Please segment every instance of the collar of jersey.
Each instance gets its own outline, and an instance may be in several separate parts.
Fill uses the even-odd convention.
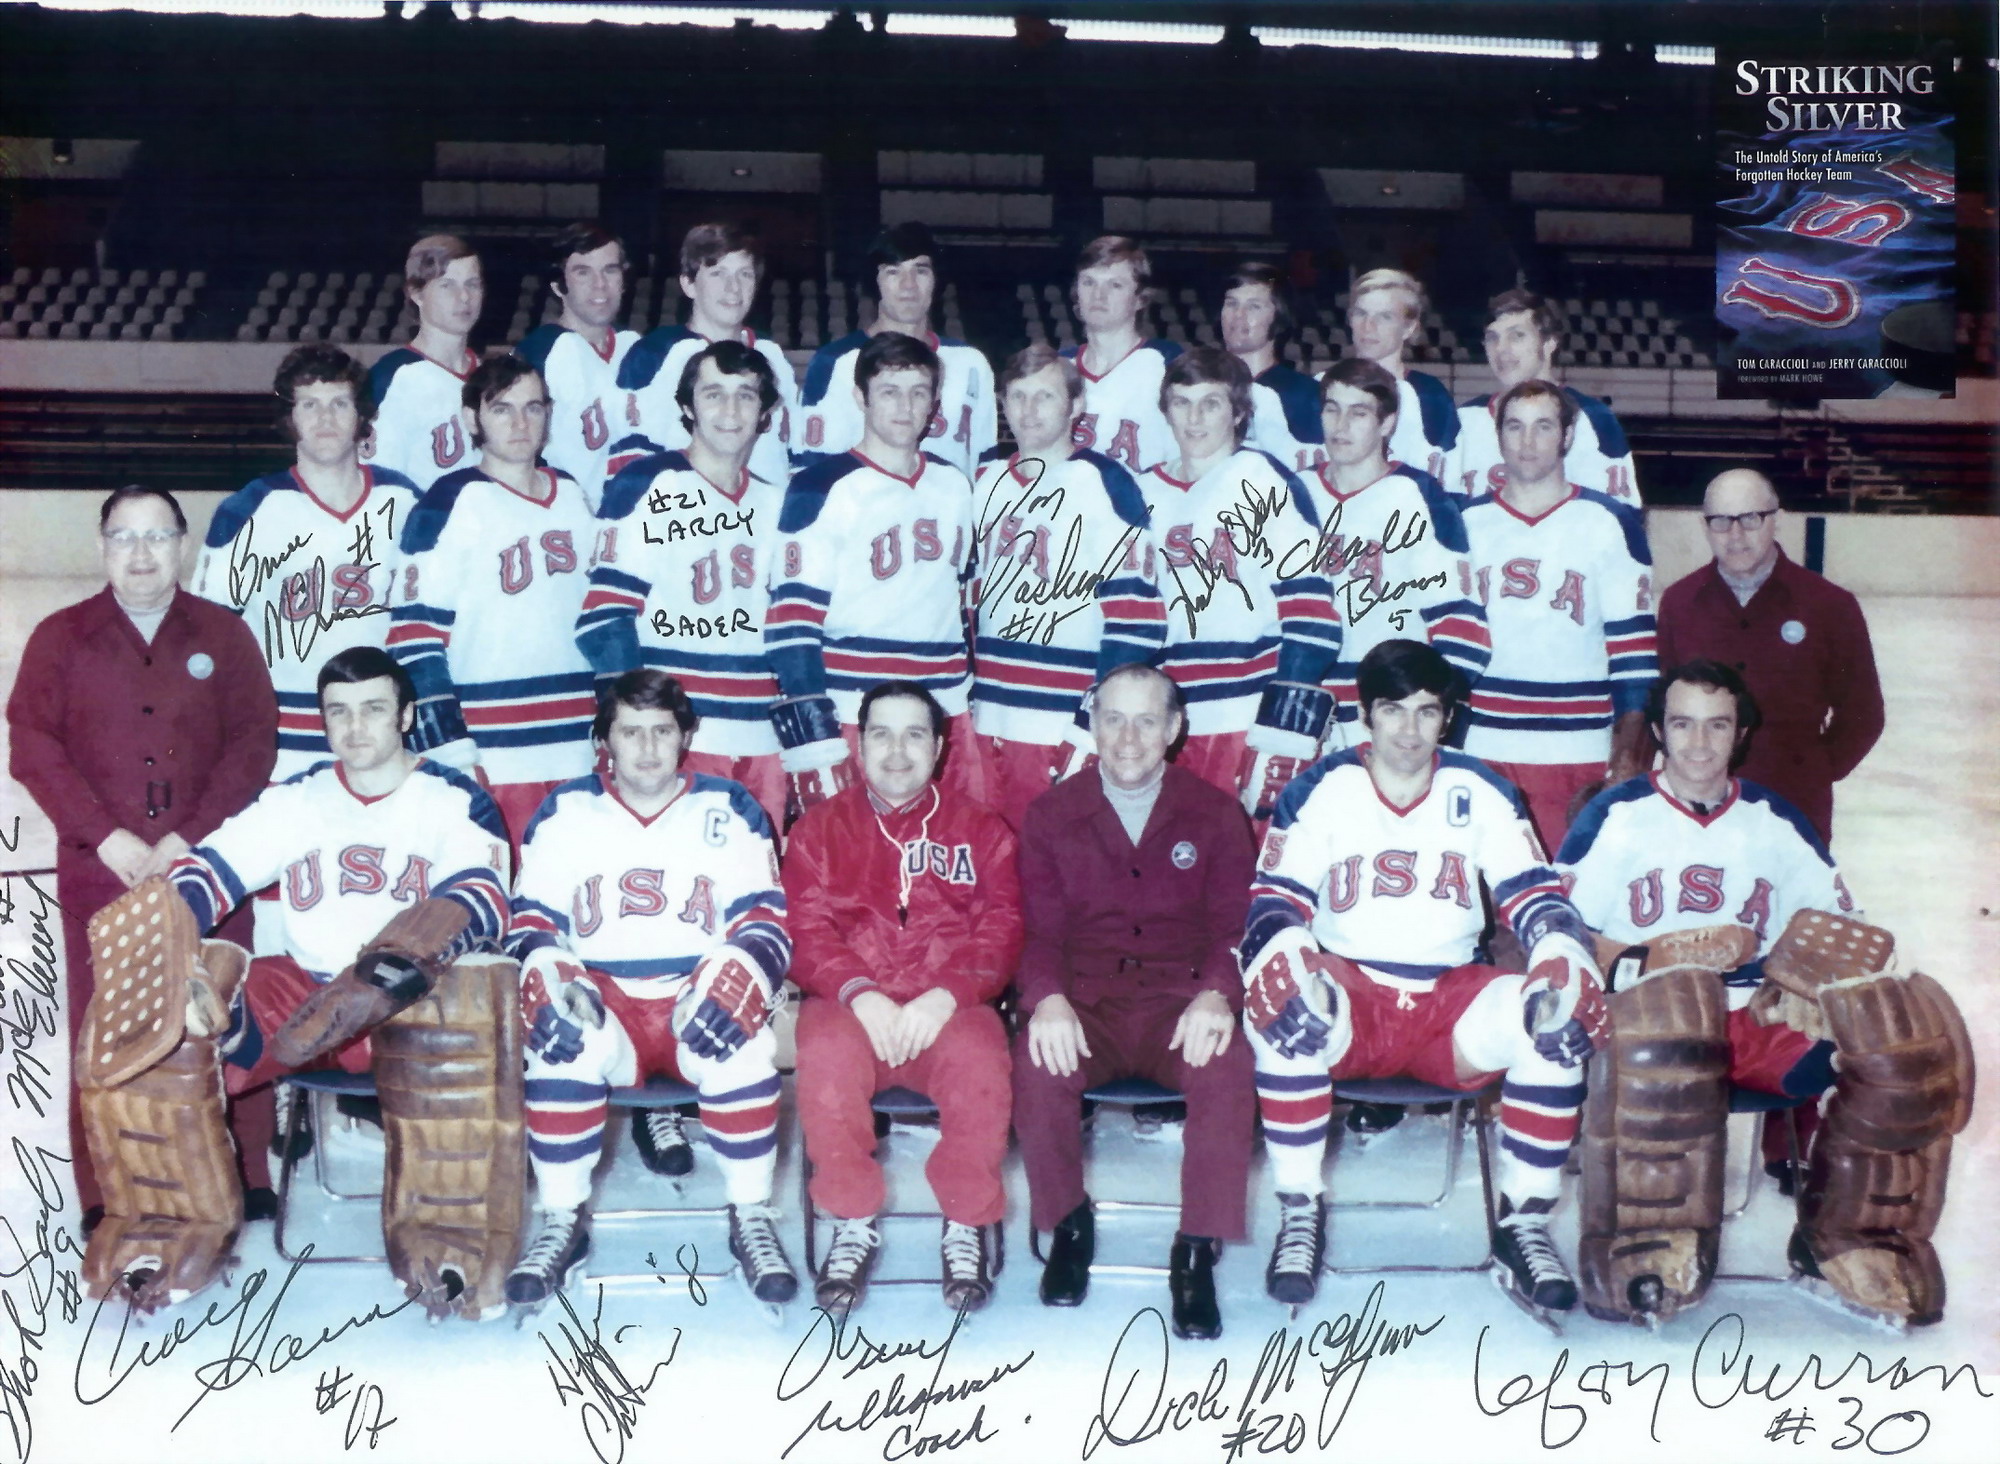
[[[914,474],[906,477],[893,471],[865,456],[858,448],[851,449],[852,456],[865,465],[884,476],[914,488],[923,475],[927,464],[927,460],[919,447],[917,469]]]
[[[296,488],[317,506],[329,515],[344,524],[361,511],[371,495],[375,480],[372,469],[366,464],[361,465],[364,482],[363,492],[346,512],[335,511],[315,494],[295,465],[289,470]]]
[[[1740,790],[1739,779],[1730,778],[1726,797],[1705,815],[1700,813],[1673,793],[1665,782],[1662,771],[1656,770],[1647,774],[1652,786],[1669,805],[1703,828],[1708,827],[1730,809],[1738,799]]]
[[[1399,818],[1406,817],[1424,804],[1435,787],[1438,773],[1441,767],[1441,757],[1438,752],[1433,753],[1430,778],[1423,792],[1408,805],[1398,805],[1389,800],[1373,777],[1368,758],[1372,751],[1372,740],[1358,745],[1355,749],[1357,760],[1367,777],[1371,788],[1380,803]]]
[[[617,789],[613,775],[607,771],[599,774],[600,783],[607,796],[630,815],[643,827],[648,827],[675,805],[691,784],[690,775],[684,769],[676,774],[676,786],[665,804],[651,815],[642,815],[622,798]]]
[[[1561,508],[1576,500],[1581,491],[1577,484],[1567,483],[1567,494],[1538,515],[1530,517],[1513,506],[1501,492],[1494,493],[1491,498],[1498,506],[1522,523],[1533,526],[1543,522]]]

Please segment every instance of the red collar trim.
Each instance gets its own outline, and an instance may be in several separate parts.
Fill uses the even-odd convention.
[[[464,351],[465,367],[462,371],[424,353],[411,341],[404,347],[432,364],[436,365],[463,381],[479,366],[479,357],[467,346]]]
[[[715,483],[697,470],[697,473],[709,487],[722,494],[733,503],[740,504],[747,492],[751,477],[746,465],[740,468],[736,485],[733,489]]]
[[[906,477],[891,470],[869,458],[857,448],[852,450],[853,454],[859,461],[885,476],[900,482],[911,488],[915,488],[924,473],[927,463],[920,449],[918,453],[918,465],[915,474]]]
[[[1168,485],[1185,493],[1191,490],[1197,480],[1182,480],[1169,473],[1165,462],[1155,466],[1152,471],[1155,475]]]
[[[1507,500],[1503,492],[1493,495],[1493,500],[1504,510],[1521,522],[1531,526],[1539,524],[1565,505],[1575,500],[1581,490],[1575,483],[1567,484],[1567,494],[1541,513],[1532,517],[1523,513]]]
[[[1426,784],[1423,792],[1407,805],[1398,805],[1387,797],[1373,777],[1369,761],[1372,754],[1372,741],[1358,745],[1357,752],[1363,762],[1364,770],[1368,771],[1370,786],[1381,804],[1399,818],[1406,817],[1424,804],[1435,787],[1437,773],[1441,760],[1435,752],[1431,764],[1431,776]]]
[[[496,478],[482,473],[486,480],[525,502],[542,509],[550,509],[555,505],[559,492],[559,483],[552,471],[546,467],[538,466],[535,472],[548,483],[549,491],[547,498],[536,498],[517,489]]]
[[[364,485],[362,492],[351,507],[345,512],[336,511],[314,493],[295,464],[290,471],[296,487],[317,506],[340,523],[345,524],[365,506],[372,492],[375,482],[372,470],[367,465],[362,466]]]
[[[1099,373],[1092,373],[1084,364],[1089,345],[1088,340],[1078,348],[1075,360],[1080,375],[1088,382],[1100,381],[1117,369],[1126,360],[1147,344],[1145,339],[1141,338],[1122,356]]]
[[[1398,474],[1401,466],[1385,459],[1385,469],[1383,473],[1361,488],[1345,494],[1340,490],[1328,475],[1332,466],[1331,462],[1323,462],[1317,467],[1316,471],[1323,486],[1330,495],[1343,502],[1352,500],[1388,478]]]
[[[643,827],[649,827],[674,805],[691,784],[686,771],[676,773],[676,785],[666,803],[652,815],[641,814],[622,798],[617,788],[614,777],[608,772],[599,773],[600,784],[607,795]]]
[[[587,336],[583,336],[581,332],[572,332],[579,335],[600,359],[607,364],[611,361],[616,352],[618,331],[614,324],[608,331],[605,348],[600,349]]]
[[[375,804],[393,795],[396,789],[380,795],[363,795],[353,788],[346,776],[344,764],[336,760],[335,767],[336,775],[343,789],[359,803],[365,806]]]
[[[1740,781],[1733,777],[1729,781],[1727,796],[1706,815],[1698,813],[1669,790],[1660,771],[1655,770],[1647,775],[1652,787],[1670,806],[1704,829],[1708,827],[1730,809],[1738,799],[1740,791]]]

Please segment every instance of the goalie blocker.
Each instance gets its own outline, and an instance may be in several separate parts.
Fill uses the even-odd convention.
[[[351,1006],[336,1003],[341,1019],[325,1022],[326,992],[287,956],[256,959],[227,942],[199,942],[195,915],[165,880],[148,880],[101,911],[91,924],[96,990],[79,1042],[77,1070],[91,1155],[105,1177],[106,1217],[90,1239],[83,1273],[92,1297],[123,1295],[142,1312],[186,1300],[223,1275],[231,1264],[244,1205],[224,1116],[224,1096],[261,1086],[298,1065],[279,1058],[281,1023],[305,1014],[317,1034],[356,1025]],[[366,951],[392,953],[390,978],[367,983],[352,969],[340,979],[365,989],[372,1010],[392,987],[409,996],[373,1037],[340,1044],[333,1059],[347,1071],[375,1070],[389,1140],[382,1218],[393,1271],[432,1314],[482,1315],[499,1309],[502,1283],[518,1249],[525,1162],[521,1065],[513,962],[476,956],[439,967],[439,949],[408,938],[411,929],[434,933],[452,922],[419,916],[421,904],[387,925]]]
[[[1713,1278],[1720,1221],[1720,1172],[1728,1079],[1761,1090],[1808,1098],[1833,1088],[1811,1150],[1789,1257],[1795,1271],[1843,1305],[1901,1327],[1933,1323],[1942,1317],[1946,1285],[1931,1239],[1942,1210],[1951,1141],[1968,1121],[1975,1077],[1970,1043],[1955,1003],[1932,977],[1888,971],[1894,943],[1887,932],[1814,909],[1796,913],[1765,962],[1767,983],[1746,1011],[1722,1012],[1720,976],[1754,955],[1755,937],[1739,927],[1711,927],[1607,954],[1617,1038],[1593,1068],[1593,1102],[1585,1122],[1581,1259],[1584,1301],[1593,1314],[1607,1319],[1662,1320],[1699,1301]]]

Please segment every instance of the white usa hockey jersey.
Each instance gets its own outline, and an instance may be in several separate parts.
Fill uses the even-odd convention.
[[[981,566],[975,636],[974,725],[979,734],[1045,746],[1060,744],[1077,721],[1081,701],[1095,681],[1119,664],[1155,660],[1167,633],[1145,503],[1129,473],[1099,453],[1083,451],[1054,462],[1016,456],[987,463],[976,486]]]
[[[1382,797],[1367,768],[1368,743],[1324,757],[1293,779],[1280,797],[1257,866],[1241,955],[1246,970],[1275,935],[1290,927],[1306,927],[1320,947],[1353,961],[1375,979],[1427,986],[1448,971],[1476,960],[1485,917],[1479,882],[1489,887],[1495,909],[1528,950],[1550,930],[1584,937],[1583,925],[1538,842],[1519,791],[1480,761],[1453,750],[1440,750],[1428,792],[1411,807],[1395,808]]]
[[[637,814],[595,773],[560,785],[544,800],[525,832],[507,947],[521,961],[538,949],[556,946],[575,955],[587,968],[632,985],[643,995],[672,996],[701,960],[727,942],[758,963],[774,991],[789,970],[791,947],[772,824],[749,792],[730,780],[685,773],[680,793],[651,818]]]
[[[1253,415],[1245,445],[1264,450],[1304,478],[1326,462],[1319,385],[1314,378],[1280,361],[1254,377],[1252,389]]]
[[[447,898],[465,906],[472,920],[459,948],[499,941],[507,925],[507,833],[491,796],[468,776],[433,761],[421,761],[393,792],[369,798],[351,792],[339,762],[329,760],[266,790],[245,810],[227,819],[168,873],[205,932],[258,890],[277,882],[280,948],[318,981],[327,981],[353,963],[361,948],[401,911],[426,898]]]
[[[381,356],[369,373],[369,388],[377,409],[371,438],[363,447],[363,458],[405,476],[421,493],[442,475],[477,459],[462,419],[464,383],[480,361],[469,348],[456,368],[434,361],[405,345]]]
[[[595,710],[592,671],[574,638],[598,526],[575,480],[551,468],[537,469],[551,494],[541,503],[484,476],[475,465],[439,480],[413,510],[400,545],[406,560],[387,646],[415,680],[420,704],[455,704],[464,729],[477,743],[480,763],[493,783],[554,782],[589,771],[593,759],[589,733]],[[446,709],[435,726],[421,705],[415,740],[423,751],[461,734]]]
[[[388,636],[393,589],[401,561],[398,539],[417,498],[409,479],[380,466],[363,466],[363,496],[343,515],[318,500],[294,469],[268,474],[230,495],[216,508],[196,564],[191,588],[199,595],[238,611],[259,637],[279,705],[278,753],[271,781],[279,782],[332,755],[320,716],[316,684],[319,670],[329,657],[356,646],[383,647]]]
[[[1566,480],[1634,506],[1640,503],[1634,458],[1622,426],[1604,403],[1565,385],[1561,390],[1577,409],[1571,446],[1564,458]],[[1459,475],[1451,484],[1454,492],[1470,497],[1497,493],[1507,482],[1493,411],[1493,394],[1471,399],[1460,407]]]
[[[1535,764],[1599,764],[1610,756],[1612,723],[1625,712],[1641,710],[1657,668],[1650,556],[1640,512],[1594,491],[1572,488],[1571,495],[1537,518],[1528,520],[1498,495],[1472,499],[1463,513],[1479,595],[1486,607],[1493,652],[1486,675],[1471,689],[1465,749],[1489,760]]]
[[[1444,382],[1424,371],[1408,370],[1398,384],[1399,408],[1387,451],[1391,461],[1423,470],[1441,484],[1458,482],[1457,458],[1459,431],[1459,412]]]
[[[1183,352],[1179,345],[1162,339],[1142,342],[1100,375],[1094,375],[1085,367],[1082,347],[1065,348],[1060,354],[1076,362],[1084,387],[1083,408],[1072,425],[1072,443],[1077,449],[1097,451],[1134,474],[1175,457],[1178,450],[1159,403],[1166,365]]]
[[[734,493],[711,484],[677,451],[640,458],[614,477],[599,508],[601,527],[597,552],[576,629],[577,643],[598,675],[615,675],[642,665],[664,670],[681,682],[701,719],[690,746],[695,751],[733,757],[775,753],[780,749],[768,715],[779,686],[763,645],[769,577],[784,489],[745,472]]]
[[[640,337],[633,330],[613,331],[608,354],[602,353],[584,336],[552,322],[533,330],[515,348],[515,353],[531,363],[542,374],[551,398],[548,441],[543,454],[544,462],[567,473],[579,483],[593,508],[600,500],[622,398],[617,388],[617,376],[627,354]]]
[[[1755,960],[1725,976],[1731,1009],[1747,1005],[1762,980],[1762,960],[1797,910],[1812,909],[1852,916],[1856,908],[1825,844],[1804,816],[1783,799],[1756,784],[1732,780],[1726,799],[1704,815],[1672,795],[1658,772],[1606,789],[1582,811],[1564,840],[1557,862],[1570,888],[1570,897],[1587,924],[1618,943],[1640,944],[1670,933],[1732,922],[1752,930],[1759,940]]]
[[[1304,476],[1321,517],[1324,563],[1343,630],[1341,650],[1327,683],[1336,696],[1340,743],[1363,739],[1356,679],[1361,660],[1381,641],[1398,638],[1427,641],[1462,671],[1470,684],[1484,674],[1493,651],[1484,608],[1478,599],[1468,557],[1468,543],[1458,507],[1430,476],[1405,468],[1393,470],[1364,488],[1342,496],[1324,468]]]
[[[1308,490],[1295,474],[1267,454],[1245,447],[1218,462],[1194,484],[1175,479],[1162,464],[1139,476],[1139,487],[1150,511],[1167,622],[1166,648],[1158,664],[1180,685],[1186,699],[1190,734],[1209,735],[1245,731],[1253,723],[1263,689],[1272,678],[1317,685],[1325,679],[1341,649],[1342,631],[1322,566],[1319,520]]]
[[[966,712],[971,688],[963,614],[978,565],[972,487],[960,472],[935,458],[920,457],[915,477],[903,478],[851,452],[817,461],[794,476],[784,498],[765,629],[766,649],[785,697],[830,694],[843,723],[856,723],[862,694],[878,681],[896,678],[914,680],[931,691],[950,715]]]
[[[938,396],[921,448],[971,477],[998,439],[993,369],[981,351],[963,341],[928,334],[925,341],[939,356],[942,372]],[[870,338],[866,332],[854,331],[820,348],[809,363],[800,390],[800,406],[793,423],[792,451],[794,466],[804,466],[819,457],[845,452],[862,442],[864,421],[853,387],[857,355]]]
[[[617,374],[617,387],[623,396],[624,421],[614,432],[608,472],[614,475],[634,459],[653,451],[685,449],[691,439],[675,395],[688,360],[711,343],[706,338],[679,324],[659,327],[639,339],[625,355]],[[784,482],[790,470],[789,448],[797,405],[796,375],[777,343],[761,339],[746,329],[743,342],[765,357],[776,378],[780,398],[765,432],[759,436],[748,461],[751,472],[769,482]]]

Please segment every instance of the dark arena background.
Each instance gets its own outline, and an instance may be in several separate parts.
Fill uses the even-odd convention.
[[[1136,236],[1154,265],[1149,335],[1216,344],[1223,276],[1247,258],[1282,270],[1298,314],[1284,357],[1314,373],[1347,354],[1350,282],[1385,265],[1420,277],[1431,299],[1411,360],[1466,402],[1495,388],[1480,342],[1490,296],[1521,285],[1560,301],[1567,326],[1557,374],[1612,407],[1631,441],[1659,588],[1707,562],[1701,492],[1726,467],[1757,466],[1781,491],[1785,551],[1860,597],[1882,676],[1888,730],[1839,792],[1834,854],[1861,907],[1960,1002],[1989,1077],[2000,1072],[2000,739],[2000,377],[1996,377],[1996,12],[1990,0],[1479,3],[669,4],[188,2],[0,4],[0,695],[11,690],[30,628],[100,588],[97,504],[128,481],[173,489],[199,535],[223,496],[294,457],[276,424],[273,371],[298,342],[333,341],[369,364],[414,333],[400,270],[416,237],[455,232],[481,254],[487,295],[473,346],[500,351],[558,312],[541,270],[544,245],[575,219],[602,219],[630,253],[625,325],[642,333],[680,317],[679,240],[698,221],[750,225],[767,264],[749,324],[802,370],[816,348],[874,320],[869,245],[887,223],[924,221],[943,245],[935,325],[1001,361],[1029,342],[1080,343],[1069,290],[1078,248],[1103,233]],[[77,1206],[63,1191],[64,1017],[35,983],[61,967],[53,827],[21,785],[0,779],[0,1326],[0,1461],[721,1461],[1219,1461],[1264,1457],[1489,1460],[1990,1460],[2000,1429],[2000,1127],[1990,1081],[1959,1146],[1936,1243],[1952,1288],[1944,1322],[1896,1337],[1808,1300],[1785,1279],[1791,1207],[1755,1167],[1730,1180],[1720,1279],[1701,1310],[1648,1333],[1584,1317],[1552,1338],[1478,1275],[1397,1275],[1396,1266],[1476,1254],[1484,1229],[1471,1143],[1434,1209],[1340,1212],[1331,1246],[1391,1272],[1333,1277],[1296,1321],[1263,1290],[1277,1206],[1258,1157],[1249,1237],[1220,1263],[1228,1331],[1218,1344],[1167,1343],[1161,1277],[1107,1276],[1074,1313],[1039,1306],[1022,1167],[1009,1155],[1008,1263],[990,1307],[957,1333],[931,1285],[879,1289],[842,1336],[801,1299],[771,1332],[735,1285],[682,1274],[727,1263],[717,1219],[603,1223],[592,1268],[615,1278],[525,1327],[422,1324],[382,1264],[287,1265],[267,1224],[247,1226],[236,1285],[130,1329],[75,1296]],[[1890,60],[1938,55],[1956,162],[1956,309],[1920,374],[1869,400],[1726,400],[1717,388],[1717,120],[1730,58]],[[325,1106],[321,1170],[300,1169],[291,1246],[379,1252],[380,1133]],[[1428,1193],[1458,1120],[1422,1114],[1333,1170],[1346,1196]],[[1181,1151],[1107,1110],[1090,1141],[1099,1192],[1171,1200]],[[1101,1256],[1164,1258],[1172,1220],[1128,1213],[1101,1225]],[[893,1200],[923,1209],[928,1134],[898,1129],[886,1141]],[[801,1158],[790,1086],[780,1121],[778,1201],[796,1260]],[[599,1204],[659,1199],[620,1126]],[[884,1272],[935,1268],[937,1230],[914,1223],[884,1241]],[[707,1158],[681,1203],[715,1204]],[[1554,1227],[1575,1254],[1574,1182]]]

